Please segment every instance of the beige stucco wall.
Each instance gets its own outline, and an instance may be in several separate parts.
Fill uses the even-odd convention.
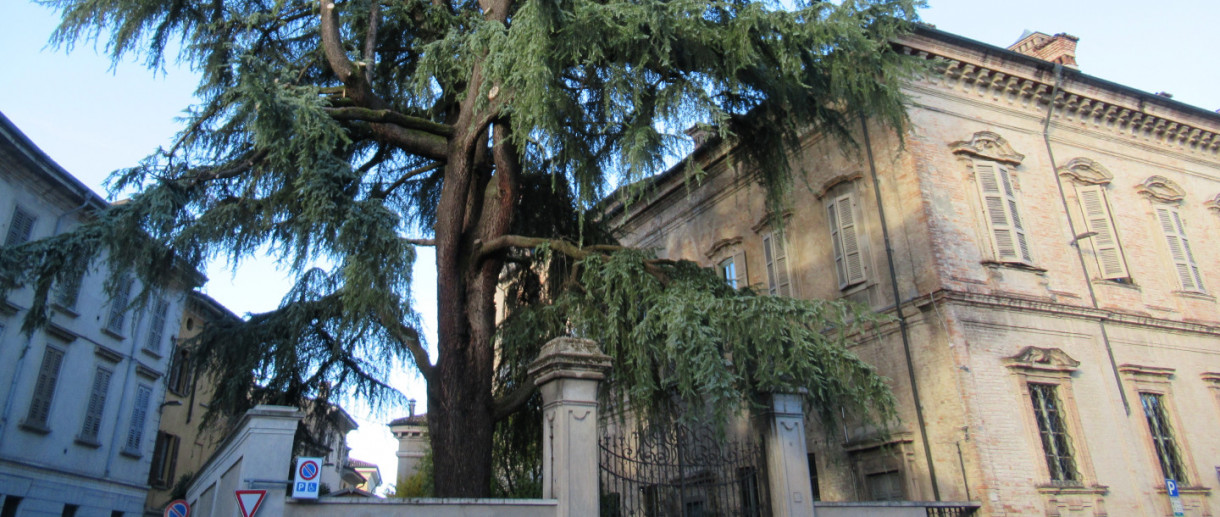
[[[904,315],[907,319],[915,381],[919,390],[941,500],[981,500],[985,515],[1149,515],[1168,511],[1168,501],[1138,393],[1151,388],[1165,392],[1179,444],[1188,464],[1187,515],[1211,515],[1220,510],[1216,470],[1220,465],[1220,416],[1215,373],[1220,371],[1220,314],[1214,294],[1220,291],[1220,218],[1220,159],[1210,141],[1220,129],[1220,117],[1065,72],[1049,127],[1050,152],[1043,131],[1048,103],[1037,98],[1054,90],[1054,66],[932,33],[910,37],[910,47],[958,60],[909,86],[911,127],[900,142],[893,132],[873,125],[869,131]],[[785,220],[794,296],[809,298],[847,298],[893,314],[894,304],[870,165],[863,153],[843,152],[840,144],[813,137],[792,161],[802,173]],[[765,214],[760,186],[748,178],[749,163],[736,167],[723,151],[699,155],[710,174],[702,184],[689,189],[676,177],[662,182],[653,200],[628,207],[618,218],[626,244],[657,248],[662,256],[690,259],[710,267],[729,255],[745,256],[749,284],[766,286],[761,236]],[[994,263],[989,233],[968,154],[954,153],[954,144],[985,131],[1000,135],[1020,158],[1011,168],[1033,257],[1029,268]],[[1069,489],[1051,487],[1022,371],[1009,364],[1027,347],[1060,350],[1079,365],[1066,368],[1057,390],[1064,403],[1082,486]],[[903,420],[891,435],[897,451],[890,460],[902,465],[903,493],[908,500],[934,498],[897,324],[852,348],[891,380]],[[1056,171],[1076,157],[1091,159],[1114,175],[1105,189],[1131,277],[1127,284],[1099,279],[1091,241],[1073,239],[1083,232],[1073,185]],[[1150,199],[1137,188],[1150,176],[1161,176],[1181,186],[1186,196],[1176,205],[1184,219],[1206,293],[1182,293]],[[839,291],[822,193],[837,182],[857,195],[867,282]],[[809,448],[816,456],[821,498],[848,501],[867,497],[861,476],[869,451],[849,427],[848,436],[811,432]]]

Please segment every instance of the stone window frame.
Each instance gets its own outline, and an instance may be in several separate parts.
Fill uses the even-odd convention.
[[[1148,462],[1147,472],[1155,473],[1154,488],[1164,493],[1166,489],[1158,456],[1141,402],[1141,394],[1147,393],[1160,395],[1174,433],[1173,437],[1183,464],[1182,468],[1189,479],[1187,483],[1179,482],[1179,488],[1194,492],[1210,490],[1199,484],[1200,476],[1194,463],[1189,440],[1181,421],[1172,387],[1172,382],[1176,372],[1175,368],[1159,367],[1126,363],[1119,366],[1119,371],[1130,394],[1128,399],[1139,405],[1131,409],[1133,413],[1137,412],[1138,426],[1143,437],[1139,440]]]
[[[1169,179],[1158,175],[1152,175],[1136,186],[1137,192],[1149,201],[1152,214],[1153,235],[1160,235],[1158,248],[1162,250],[1162,255],[1168,259],[1168,274],[1174,278],[1178,289],[1174,290],[1175,294],[1210,297],[1202,280],[1201,269],[1189,249],[1189,245],[1181,246],[1184,261],[1175,258],[1172,247],[1169,241],[1170,237],[1181,239],[1185,238],[1188,243],[1191,239],[1186,235],[1187,222],[1180,209],[1186,196],[1186,191],[1176,183]],[[1188,273],[1194,273],[1191,279],[1193,286],[1188,286],[1183,281],[1182,274],[1178,269],[1180,261],[1188,267]],[[1180,226],[1179,231],[1171,236],[1164,229],[1165,223],[1162,219],[1162,214],[1166,217],[1171,217],[1170,222]]]
[[[1038,453],[1038,478],[1044,481],[1035,485],[1040,492],[1051,494],[1070,492],[1106,493],[1107,487],[1098,485],[1090,450],[1086,441],[1073,388],[1072,376],[1079,370],[1079,362],[1060,349],[1028,346],[1015,355],[1004,359],[1004,363],[1016,377],[1022,401],[1022,421],[1026,431],[1024,435],[1033,439],[1033,447]],[[1045,457],[1045,451],[1041,442],[1041,432],[1033,410],[1033,402],[1029,384],[1053,385],[1061,407],[1061,414],[1070,442],[1072,457],[1079,479],[1074,482],[1053,481]]]
[[[867,480],[869,476],[897,472],[902,490],[902,500],[913,501],[925,499],[926,495],[916,475],[917,462],[915,458],[914,438],[910,432],[896,432],[883,439],[871,438],[853,440],[842,445],[851,463],[851,472],[856,481],[858,496],[861,500],[867,500],[874,497],[869,492]]]
[[[853,292],[874,283],[868,221],[864,216],[861,205],[864,188],[860,181],[863,177],[862,173],[854,172],[836,176],[825,182],[816,196],[822,203],[828,231],[833,244],[831,260],[835,270],[838,289],[845,292]],[[854,220],[853,229],[857,250],[856,254],[860,273],[858,277],[848,277],[846,245],[842,238],[842,228],[840,203],[845,199],[850,202],[850,213]],[[839,272],[839,261],[842,257],[844,270]],[[832,208],[840,213],[831,214]]]
[[[1082,223],[1076,226],[1079,237],[1072,242],[1079,247],[1081,241],[1087,241],[1092,248],[1097,270],[1097,280],[1128,284],[1132,281],[1130,269],[1122,241],[1115,221],[1108,191],[1114,176],[1106,168],[1096,161],[1081,156],[1070,160],[1057,170],[1061,179],[1066,178],[1071,183],[1077,207],[1076,213],[1069,213],[1070,219]],[[1102,253],[1110,247],[1116,251],[1119,270],[1108,272],[1102,258]],[[1083,196],[1090,191],[1098,192],[1100,213],[1090,215]],[[1099,234],[1104,231],[1109,232],[1112,245],[1108,246],[1103,242],[1104,236]],[[1098,228],[1095,220],[1103,219],[1108,228]]]
[[[793,248],[788,237],[790,233],[787,229],[787,223],[791,216],[790,211],[779,214],[769,214],[763,217],[752,229],[755,234],[759,235],[762,247],[764,271],[766,276],[767,293],[771,296],[777,296],[796,297],[796,283],[792,274],[791,261]],[[778,239],[780,247],[783,251],[783,258],[775,259],[775,249],[770,246]],[[780,272],[772,265],[780,260],[784,261]],[[781,279],[786,278],[786,283]]]
[[[1018,171],[1024,158],[1022,154],[1016,152],[1003,136],[991,131],[980,131],[973,134],[969,140],[958,141],[949,144],[952,153],[960,158],[966,170],[968,179],[974,186],[976,204],[972,204],[976,220],[981,218],[981,225],[987,236],[980,242],[986,242],[987,256],[983,263],[1036,269],[1031,236],[1027,228],[1029,219],[1021,215],[1029,213],[1025,210]],[[992,167],[995,172],[998,192],[1005,202],[1000,207],[1006,220],[1003,226],[997,228],[987,202],[988,193],[979,178],[979,171],[984,166]],[[1000,231],[1011,231],[1012,257],[1006,257],[998,236]],[[999,186],[1005,185],[1012,189],[1011,197]]]
[[[716,269],[717,273],[726,283],[730,280],[722,268],[725,263],[731,261],[735,271],[732,280],[736,285],[729,284],[734,288],[739,289],[750,286],[748,272],[747,259],[742,237],[737,236],[730,238],[718,240],[704,253],[712,267]]]

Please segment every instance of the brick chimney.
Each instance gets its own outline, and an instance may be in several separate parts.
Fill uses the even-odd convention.
[[[1060,33],[1053,36],[1040,32],[1034,32],[1026,31],[1019,40],[1007,49],[1075,69],[1079,69],[1075,57],[1076,46],[1079,38],[1065,33]]]

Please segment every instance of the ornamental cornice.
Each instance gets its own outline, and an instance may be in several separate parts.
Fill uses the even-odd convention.
[[[1067,176],[1078,182],[1087,184],[1100,185],[1108,184],[1113,178],[1113,174],[1100,164],[1088,158],[1079,157],[1071,159],[1065,166],[1058,168],[1058,173],[1063,176]]]
[[[1024,158],[1022,154],[1016,152],[1006,140],[998,134],[990,131],[981,131],[974,133],[969,140],[959,141],[949,144],[953,154],[962,154],[999,162],[1011,164],[1015,166],[1019,165]]]
[[[1211,211],[1219,215],[1220,215],[1220,192],[1214,196],[1204,203],[1204,206]]]
[[[1044,348],[1028,346],[1012,357],[1005,358],[1004,362],[1009,368],[1029,370],[1041,370],[1061,372],[1072,372],[1078,369],[1080,362],[1072,358],[1065,352],[1057,348]]]
[[[1171,180],[1162,176],[1156,175],[1149,177],[1136,186],[1137,191],[1141,194],[1155,201],[1166,203],[1177,203],[1184,199],[1186,192],[1177,184]]]
[[[1203,153],[1213,156],[1220,155],[1220,133],[1166,117],[1146,112],[1142,106],[1128,106],[1061,89],[1054,96],[1055,116],[1066,122],[1089,124],[1093,128],[1129,137],[1136,137],[1168,147]],[[924,76],[926,82],[941,88],[969,93],[1029,109],[1045,110],[1055,89],[1052,84],[1037,79],[999,70],[995,67],[971,62],[899,43],[898,50],[905,54],[933,62],[930,72]]]

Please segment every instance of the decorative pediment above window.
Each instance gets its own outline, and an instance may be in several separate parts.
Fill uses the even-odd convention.
[[[1043,348],[1028,346],[1017,354],[1004,360],[1005,364],[1010,368],[1032,370],[1046,370],[1062,372],[1071,372],[1076,371],[1080,363],[1058,348]]]
[[[1080,183],[1100,185],[1108,184],[1113,178],[1113,174],[1111,173],[1100,164],[1088,158],[1079,157],[1071,160],[1065,165],[1057,170],[1060,175],[1067,176]]]
[[[863,174],[858,171],[854,172],[848,173],[838,175],[824,182],[820,190],[816,195],[817,199],[822,199],[835,187],[843,183],[847,183],[859,180],[863,178]]]
[[[1138,380],[1151,381],[1167,381],[1172,378],[1175,372],[1174,368],[1159,367],[1133,364],[1123,364],[1118,367],[1120,373],[1129,376]]]
[[[1185,191],[1178,185],[1174,182],[1162,176],[1154,175],[1143,181],[1137,188],[1139,193],[1146,196],[1155,201],[1167,203],[1176,203],[1185,198]]]
[[[742,237],[739,236],[731,238],[718,240],[705,252],[705,256],[709,259],[712,259],[721,254],[723,250],[740,245],[742,241]]]
[[[1210,199],[1204,203],[1204,206],[1215,213],[1220,214],[1220,193]]]
[[[769,212],[761,218],[752,228],[753,233],[761,233],[768,230],[778,231],[783,224],[791,217],[792,213],[790,210],[785,210],[781,213],[777,214],[773,212]]]
[[[1002,137],[994,132],[986,131],[975,132],[970,140],[954,142],[949,145],[954,154],[970,156],[1019,166],[1025,156],[1014,151],[1010,144]]]

